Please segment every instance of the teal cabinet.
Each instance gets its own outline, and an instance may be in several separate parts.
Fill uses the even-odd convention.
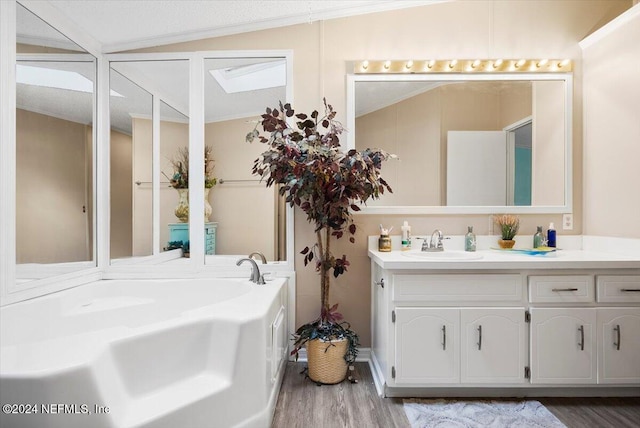
[[[169,241],[181,241],[185,242],[189,241],[189,223],[168,223],[169,231]],[[216,237],[216,230],[218,223],[216,222],[207,222],[205,225],[205,255],[215,255]]]

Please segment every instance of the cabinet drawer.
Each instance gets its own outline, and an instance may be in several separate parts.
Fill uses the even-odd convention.
[[[536,303],[585,302],[594,302],[594,286],[593,277],[586,275],[582,275],[568,276],[529,276],[529,298],[530,302]]]
[[[628,276],[616,275],[610,276],[597,276],[597,302],[619,302],[623,303],[634,302],[640,302],[640,275],[630,275]]]
[[[418,274],[414,275],[395,275],[394,279],[393,300],[398,302],[421,301],[438,302],[485,301],[501,301],[510,302],[521,301],[523,297],[522,286],[522,277],[517,274],[502,274],[452,275],[437,275]]]

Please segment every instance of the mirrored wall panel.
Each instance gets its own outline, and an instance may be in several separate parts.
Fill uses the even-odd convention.
[[[112,68],[110,72],[110,169],[110,250],[112,259],[121,259],[152,254],[152,220],[151,213],[152,201],[151,168],[152,139],[150,123],[153,111],[153,102],[152,95],[137,84]],[[134,157],[137,154],[144,156],[146,162],[141,162],[136,172],[140,175],[143,168],[145,173],[142,177],[134,178]],[[134,206],[138,207],[139,215],[134,218]],[[135,189],[141,189],[134,197]],[[134,145],[134,127],[136,140]],[[141,179],[145,178],[144,184]]]
[[[251,131],[268,106],[275,107],[281,101],[286,103],[286,58],[207,58],[205,62],[205,144],[211,155],[212,162],[211,176],[216,178],[216,183],[209,192],[208,199],[213,209],[206,223],[212,226],[207,233],[215,235],[215,245],[206,254],[246,256],[254,252],[261,252],[268,261],[286,260],[285,244],[285,206],[278,196],[275,188],[266,188],[264,183],[251,173],[254,162],[267,147],[257,142],[250,144],[245,142],[245,135]],[[207,258],[207,263],[216,263],[216,258]]]
[[[111,125],[111,253],[112,264],[147,264],[175,262],[189,256],[188,165],[189,123],[188,115],[189,93],[189,64],[187,60],[153,61],[119,61],[110,63],[111,75],[110,117]],[[158,168],[154,168],[154,159],[159,159]],[[165,257],[160,257],[161,253],[167,253]]]
[[[188,174],[189,166],[189,117],[161,100],[160,105],[160,168],[161,172],[160,183],[160,219],[160,243],[163,251],[182,249],[184,253],[190,253],[189,228],[189,178]]]
[[[480,80],[462,76],[455,80],[407,80],[398,75],[396,79],[355,81],[355,148],[379,147],[399,156],[399,161],[385,163],[383,174],[393,189],[393,193],[386,193],[378,200],[368,202],[368,206],[395,207],[401,206],[470,207],[560,207],[567,204],[567,167],[569,108],[566,104],[568,87],[565,80],[506,80],[487,78]]]
[[[44,22],[18,4],[17,15],[16,113],[16,254],[18,282],[22,282],[56,275],[95,266],[94,257],[94,216],[93,209],[94,187],[94,125],[96,65],[95,59]]]

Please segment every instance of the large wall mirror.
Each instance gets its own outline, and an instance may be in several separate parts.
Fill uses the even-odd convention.
[[[358,148],[379,147],[399,156],[399,161],[385,163],[383,174],[394,191],[368,203],[362,212],[389,213],[447,213],[476,214],[502,212],[523,213],[548,213],[571,212],[571,116],[572,82],[570,74],[459,74],[378,74],[348,75],[348,146]]]
[[[260,144],[247,144],[244,139],[266,108],[288,100],[287,77],[288,62],[286,56],[226,54],[221,57],[208,57],[203,52],[203,109],[199,112],[190,112],[190,62],[186,60],[157,60],[148,55],[145,60],[125,59],[126,55],[116,55],[110,63],[111,178],[110,251],[112,265],[190,263],[183,257],[189,249],[190,216],[182,217],[181,205],[187,203],[194,180],[189,177],[189,186],[181,181],[193,154],[188,157],[190,116],[202,113],[204,120],[205,172],[205,206],[204,249],[206,264],[213,265],[228,264],[255,252],[261,252],[270,263],[287,260],[288,210],[273,188],[268,189],[251,172],[254,160],[266,149]]]
[[[21,283],[88,268],[95,266],[94,245],[94,132],[96,67],[95,58],[18,3],[17,7],[16,122],[16,244],[17,282]]]

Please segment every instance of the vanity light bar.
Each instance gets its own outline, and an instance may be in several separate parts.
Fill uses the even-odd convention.
[[[454,59],[438,60],[370,60],[356,61],[354,65],[354,73],[361,74],[406,73],[412,74],[429,73],[514,73],[523,72],[527,73],[536,72],[549,73],[568,72],[572,71],[572,61],[568,59],[498,59],[472,59],[458,60]]]

